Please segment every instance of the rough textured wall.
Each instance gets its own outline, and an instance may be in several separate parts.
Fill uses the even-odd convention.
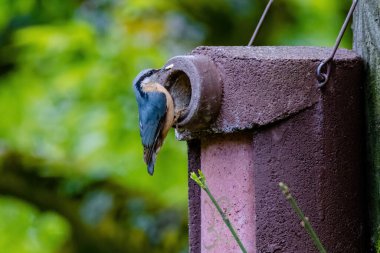
[[[328,85],[322,91],[316,87],[315,70],[320,61],[329,55],[331,49],[303,47],[197,47],[191,56],[179,56],[168,61],[175,66],[171,69],[174,76],[179,72],[189,76],[192,92],[190,100],[194,99],[193,94],[201,85],[191,80],[203,80],[201,76],[210,74],[195,59],[209,56],[223,80],[223,96],[219,111],[214,122],[205,129],[183,129],[189,133],[181,137],[186,139],[199,138],[200,146],[189,141],[189,170],[201,168],[205,174],[210,188],[227,214],[249,252],[262,253],[303,253],[316,251],[311,240],[299,224],[299,220],[278,189],[278,182],[283,181],[289,184],[301,207],[305,211],[328,251],[336,253],[369,253],[365,248],[366,230],[363,214],[366,210],[362,192],[364,138],[362,128],[364,124],[362,107],[363,75],[363,63],[356,53],[341,49],[335,59]],[[189,188],[190,234],[190,253],[236,253],[238,248],[222,220],[212,207],[208,198],[193,189],[196,185],[192,183]],[[198,102],[190,102],[189,107],[194,106],[198,112],[202,109]],[[197,93],[196,98],[207,97],[207,93]],[[192,117],[203,117],[202,113],[194,113]],[[162,79],[170,80],[170,71],[168,75]],[[174,81],[175,86],[168,90],[173,91],[178,84]]]
[[[377,245],[377,252],[380,252],[380,245],[379,241],[380,229],[380,0],[363,0],[358,3],[354,16],[354,22],[353,26],[354,32],[354,49],[365,59],[366,75],[365,98],[366,102],[367,132],[367,148],[369,173],[368,174],[368,181],[370,220],[370,224],[372,228],[372,235],[371,240],[373,245]]]

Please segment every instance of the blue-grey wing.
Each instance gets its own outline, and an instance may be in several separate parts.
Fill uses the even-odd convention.
[[[166,99],[165,94],[158,92],[151,92],[146,94],[147,96],[139,106],[139,113],[140,133],[142,141],[144,148],[144,159],[147,163],[151,161],[152,153],[156,147],[157,141],[162,130],[164,123],[167,108],[166,107]]]

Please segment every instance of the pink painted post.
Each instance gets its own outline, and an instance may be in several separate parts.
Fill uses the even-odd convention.
[[[184,111],[176,132],[178,140],[188,140],[189,156],[189,172],[201,168],[205,174],[210,189],[221,205],[250,253],[273,252],[289,252],[293,253],[316,252],[314,245],[278,188],[278,183],[282,181],[287,183],[319,235],[328,252],[366,252],[365,199],[363,195],[363,155],[361,85],[362,61],[353,51],[339,50],[333,64],[330,81],[322,91],[317,87],[315,72],[317,65],[330,54],[330,49],[307,47],[198,47],[191,55],[172,58],[167,63],[175,65],[162,79],[172,94],[177,109]],[[239,252],[239,248],[209,199],[194,183],[189,181],[189,211],[190,253],[202,253]]]
[[[254,242],[255,234],[254,199],[254,179],[252,149],[252,134],[247,135],[237,134],[233,134],[226,136],[219,136],[211,137],[206,141],[202,143],[201,154],[201,167],[208,181],[208,185],[214,195],[230,219],[246,248],[250,252],[254,252]],[[239,252],[240,249],[209,198],[203,191],[201,197],[202,204],[201,233],[203,234],[201,243],[202,247],[202,252]]]

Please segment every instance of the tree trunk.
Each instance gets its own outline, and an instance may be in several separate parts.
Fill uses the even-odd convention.
[[[379,0],[363,0],[358,3],[354,16],[354,22],[353,26],[354,32],[354,48],[363,58],[365,62],[366,77],[365,94],[367,129],[366,135],[367,141],[368,180],[369,212],[369,224],[371,227],[371,242],[373,247],[376,247],[376,252],[380,252],[380,243],[379,239],[380,235],[380,19],[380,4]]]

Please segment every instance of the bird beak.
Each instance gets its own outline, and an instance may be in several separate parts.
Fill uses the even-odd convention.
[[[163,69],[166,71],[171,70],[174,66],[174,64],[171,64],[167,66]]]

